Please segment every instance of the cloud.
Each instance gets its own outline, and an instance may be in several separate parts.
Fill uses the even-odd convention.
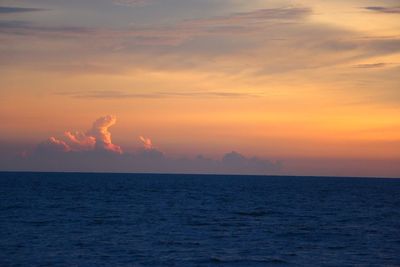
[[[85,36],[88,37],[90,36],[93,37],[100,33],[99,29],[93,28],[82,27],[56,26],[40,26],[28,21],[4,20],[0,22],[0,33],[2,34],[22,36],[30,36],[47,37],[56,38],[54,37],[63,38],[70,38],[74,37],[76,38],[80,37],[81,38]]]
[[[373,11],[381,13],[394,14],[400,14],[400,7],[392,7],[374,6],[365,7],[365,9],[372,11]]]
[[[57,148],[52,142],[51,148],[48,147],[44,150],[36,150],[25,158],[19,157],[14,160],[15,168],[22,170],[49,171],[117,172],[140,173],[184,173],[207,174],[241,174],[264,175],[277,174],[281,172],[283,165],[280,161],[276,162],[261,159],[254,157],[247,157],[235,152],[235,159],[232,158],[232,152],[226,154],[220,159],[214,159],[205,157],[201,155],[194,157],[182,157],[178,158],[167,155],[157,149],[141,149],[135,152],[115,153],[100,153],[96,150],[84,151],[64,150],[61,146]]]
[[[157,167],[155,166],[159,165],[158,168],[162,166],[168,165],[168,162],[171,161],[171,158],[166,157],[165,154],[161,151],[153,147],[149,147],[151,148],[147,148],[141,149],[135,153],[129,155],[127,156],[132,156],[136,164],[143,167],[147,166],[148,170],[152,168],[152,166]]]
[[[116,123],[116,116],[107,115],[96,120],[90,130],[85,133],[65,131],[64,141],[53,136],[40,143],[32,150],[22,150],[23,154],[19,153],[13,160],[13,168],[20,170],[43,171],[83,171],[106,172],[146,172],[179,173],[251,174],[275,174],[280,172],[282,163],[252,157],[247,157],[237,152],[226,153],[221,159],[213,159],[199,155],[193,158],[183,157],[178,158],[167,155],[155,147],[151,139],[143,136],[138,137],[143,143],[143,147],[133,152],[123,152],[121,147],[112,143],[109,128]]]
[[[113,144],[111,138],[111,134],[108,130],[110,127],[116,123],[116,117],[112,115],[107,115],[96,120],[93,125],[91,130],[88,131],[88,135],[92,136],[96,139],[95,148],[97,149],[115,152],[121,154],[122,154],[122,150],[120,146]]]
[[[141,37],[143,42],[148,38],[149,42],[158,41],[158,36],[172,38],[168,41],[175,41],[174,46],[197,37],[206,36],[215,36],[244,35],[255,34],[265,30],[266,27],[273,27],[277,25],[283,25],[289,23],[294,23],[302,21],[313,12],[308,8],[288,7],[284,8],[258,9],[251,11],[234,13],[223,16],[185,20],[177,24],[166,27],[137,28],[136,34]]]
[[[42,154],[52,154],[56,153],[63,152],[63,153],[71,151],[71,149],[69,145],[65,142],[54,137],[49,137],[47,140],[39,144],[36,149],[36,152]]]
[[[150,150],[148,149],[153,149],[153,145],[151,140],[152,139],[141,136],[139,136],[139,138],[142,142],[145,149]]]
[[[116,123],[116,117],[111,115],[106,115],[108,116],[101,117],[94,122],[92,128],[85,133],[77,131],[75,132],[68,131],[64,132],[65,141],[52,137],[38,145],[37,148],[38,151],[46,152],[46,151],[51,153],[56,152],[66,152],[77,151],[75,152],[90,151],[111,152],[113,153],[122,154],[122,150],[120,146],[112,143],[111,133],[109,132],[109,128]]]
[[[383,39],[379,37],[366,37],[356,32],[315,22],[307,19],[313,13],[312,9],[304,7],[259,9],[197,19],[189,19],[165,25],[151,24],[143,25],[137,24],[125,28],[44,26],[33,23],[17,21],[0,21],[0,38],[4,39],[2,51],[13,51],[0,57],[10,64],[34,64],[36,69],[40,66],[53,71],[73,71],[77,73],[95,72],[100,73],[115,73],[119,70],[146,69],[161,69],[165,71],[180,69],[203,70],[210,72],[241,73],[248,75],[263,76],[302,70],[307,70],[351,63],[376,56],[399,52],[399,36]],[[79,92],[71,94],[72,97],[114,99],[131,98],[206,97],[237,98],[258,96],[251,94],[221,91],[205,92],[193,92],[189,89],[184,92],[157,92],[143,93],[108,91]],[[35,42],[43,42],[46,46],[59,45],[60,39],[64,39],[67,48],[63,54],[37,50],[36,46],[29,45],[31,38],[35,38]]]
[[[238,12],[225,15],[196,19],[189,19],[174,23],[162,25],[150,24],[146,26],[137,24],[126,28],[45,26],[23,21],[0,21],[0,35],[8,42],[6,51],[13,47],[13,53],[3,53],[3,57],[14,63],[17,54],[21,51],[29,50],[19,57],[27,64],[26,56],[32,57],[32,45],[28,48],[24,46],[31,37],[53,43],[58,38],[62,38],[74,48],[61,55],[52,55],[51,64],[62,61],[65,69],[80,71],[82,67],[77,66],[76,62],[92,62],[87,66],[83,65],[83,72],[91,71],[100,72],[115,72],[117,65],[127,68],[150,68],[154,69],[206,67],[207,70],[238,71],[248,70],[259,75],[330,66],[379,55],[399,52],[399,40],[397,36],[389,39],[372,38],[366,39],[358,33],[336,27],[322,25],[307,19],[312,13],[312,9],[304,7],[258,9],[246,12]],[[198,96],[203,97],[245,97],[245,95],[230,92],[160,93],[130,93],[102,91],[76,94],[76,97],[87,98],[150,98]],[[39,51],[35,61],[45,62],[47,54]],[[103,67],[102,60],[113,65],[108,68]],[[15,47],[12,44],[17,35],[18,42]],[[142,60],[149,56],[155,59],[150,61]],[[80,55],[79,60],[71,61],[76,55]],[[225,60],[230,55],[236,60]],[[131,64],[139,59],[141,64]],[[29,38],[25,43],[21,38]],[[52,70],[61,68],[50,66]],[[88,47],[88,43],[97,45]]]
[[[384,67],[388,65],[389,64],[385,63],[379,62],[381,63],[377,63],[361,64],[355,65],[355,68],[363,68],[367,69],[374,68],[380,68]]]
[[[32,12],[43,11],[47,9],[31,8],[14,7],[0,6],[0,14],[5,14],[22,13]]]
[[[141,6],[149,4],[152,1],[148,0],[114,0],[111,2],[117,5],[126,6]]]
[[[45,35],[63,37],[61,36],[69,37],[74,36],[88,38],[121,38],[128,39],[130,44],[143,45],[165,45],[174,46],[198,36],[209,35],[214,35],[245,34],[254,33],[261,30],[267,25],[273,26],[279,23],[284,23],[293,22],[304,19],[307,15],[311,14],[311,10],[307,8],[299,8],[290,7],[286,8],[257,9],[253,11],[229,14],[230,15],[209,18],[185,20],[174,25],[167,25],[139,26],[122,29],[94,28],[80,27],[38,26],[32,23],[16,21],[6,21],[0,22],[0,31],[4,33],[23,35]]]
[[[72,150],[78,150],[76,151],[86,150],[90,150],[94,148],[96,143],[96,138],[93,136],[91,136],[79,131],[75,132],[66,131],[64,134],[70,143]]]
[[[244,98],[259,97],[259,95],[248,93],[241,93],[221,91],[199,91],[167,92],[136,93],[127,93],[119,91],[106,91],[101,91],[79,92],[66,92],[58,93],[58,95],[64,95],[69,96],[74,98],[95,99],[114,99],[137,98],[147,98],[151,99],[168,98],[188,98],[192,97],[211,98]]]
[[[248,158],[241,154],[233,150],[232,152],[225,154],[222,159],[220,168],[222,168],[223,172],[234,173],[265,173],[271,171],[278,171],[281,167],[282,162],[273,162],[255,157]]]
[[[200,26],[202,27],[209,26],[217,29],[222,26],[249,26],[254,27],[261,26],[263,23],[273,21],[297,21],[303,19],[312,13],[311,9],[303,7],[287,7],[285,8],[279,8],[259,9],[247,12],[242,12],[234,13],[229,15],[210,18],[193,20],[188,20],[182,24],[184,25],[191,26]]]

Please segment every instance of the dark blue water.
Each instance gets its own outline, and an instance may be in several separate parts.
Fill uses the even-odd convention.
[[[0,173],[0,266],[235,266],[268,266],[272,265],[315,266],[382,266],[400,266],[400,180],[388,179],[228,176],[158,175],[106,174],[13,173]]]

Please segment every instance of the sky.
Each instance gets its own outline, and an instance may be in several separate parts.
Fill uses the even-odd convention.
[[[396,0],[290,0],[68,0],[0,0],[0,170],[210,173],[387,177],[400,177],[400,3]]]

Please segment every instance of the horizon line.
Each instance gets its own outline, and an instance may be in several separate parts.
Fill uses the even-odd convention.
[[[176,175],[183,176],[187,175],[198,176],[232,176],[241,177],[239,176],[248,177],[265,177],[276,178],[281,177],[285,178],[289,177],[296,178],[320,178],[322,179],[331,178],[360,179],[400,179],[400,177],[396,177],[380,176],[381,177],[373,176],[338,176],[316,175],[279,175],[257,174],[252,174],[218,173],[182,173],[178,172],[174,173],[140,172],[107,172],[85,171],[23,171],[25,170],[16,171],[0,170],[0,174],[5,173],[28,173],[63,174],[107,174],[130,175]]]

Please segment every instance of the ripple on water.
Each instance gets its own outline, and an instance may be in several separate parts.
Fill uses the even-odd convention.
[[[0,266],[56,266],[102,267],[109,266],[262,266],[280,265],[307,266],[351,266],[356,264],[374,266],[400,266],[400,213],[398,208],[400,201],[400,180],[325,178],[309,177],[195,176],[188,175],[68,174],[0,173]]]

